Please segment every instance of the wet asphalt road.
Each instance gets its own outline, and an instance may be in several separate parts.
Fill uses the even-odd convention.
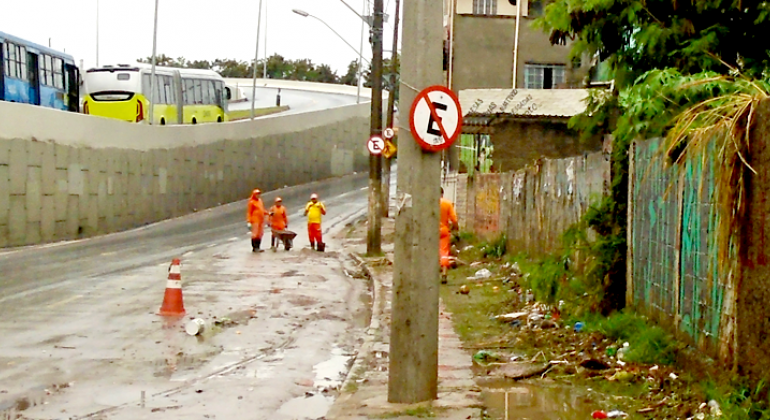
[[[86,240],[0,251],[0,419],[11,418],[18,412],[26,419],[102,418],[107,419],[291,419],[318,418],[324,414],[335,393],[322,391],[337,387],[368,321],[367,281],[345,275],[356,270],[331,239],[331,235],[367,213],[366,173],[327,182],[291,188],[279,192],[290,211],[290,228],[299,233],[293,250],[252,254],[245,219],[245,200],[139,229]],[[324,221],[324,233],[329,243],[326,254],[308,250],[305,225],[300,213],[311,191],[319,193],[329,212]],[[155,315],[163,300],[169,263],[173,257],[181,258],[186,318],[170,320]],[[184,334],[184,324],[193,317],[203,318],[208,324],[202,338]],[[276,192],[263,193],[265,201],[271,204]],[[262,248],[270,245],[267,234]]]
[[[279,115],[281,116],[322,110],[355,104],[356,100],[356,95],[337,94],[289,89],[281,89],[281,105],[288,105],[290,109],[279,114],[273,114],[259,118],[273,118]],[[278,88],[257,87],[257,94],[257,99],[255,102],[255,108],[265,108],[275,106]],[[243,87],[245,95],[249,99],[245,102],[235,103],[229,106],[229,110],[241,110],[250,109],[251,105],[251,87]],[[369,98],[361,98],[361,102],[369,102]]]

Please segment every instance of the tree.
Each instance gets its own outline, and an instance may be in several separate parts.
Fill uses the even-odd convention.
[[[764,42],[770,27],[770,3],[755,1],[711,0],[695,0],[688,2],[664,0],[630,1],[600,0],[596,1],[576,0],[556,0],[547,7],[545,15],[536,22],[549,33],[553,44],[563,44],[570,40],[575,40],[572,53],[576,58],[584,54],[607,61],[616,72],[616,79],[622,86],[631,84],[635,78],[652,69],[677,68],[686,75],[709,70],[727,74],[731,66],[750,76],[757,77],[768,67],[770,57]]]
[[[358,83],[358,60],[354,60],[349,63],[347,71],[345,75],[341,77],[339,83],[347,85],[356,86]]]
[[[252,65],[249,63],[232,59],[218,59],[213,62],[212,69],[216,71],[224,77],[233,78],[249,78],[252,74]]]
[[[166,67],[172,67],[181,68],[185,67],[186,60],[182,57],[175,59],[171,57],[164,54],[156,55],[156,65]],[[152,63],[152,57],[138,59],[137,62],[141,63],[150,64]]]
[[[212,64],[209,61],[205,60],[194,60],[196,61],[189,62],[187,66],[187,68],[198,69],[204,69],[209,70],[212,68]]]
[[[331,69],[329,65],[323,64],[316,67],[315,72],[317,75],[314,81],[324,83],[328,83],[335,84],[339,83],[339,78],[336,73]]]
[[[267,77],[271,79],[285,79],[291,72],[292,65],[291,62],[286,61],[284,57],[278,54],[274,54],[268,58],[267,63]]]
[[[398,97],[400,76],[400,56],[396,54],[396,73],[392,74],[392,62],[390,58],[383,60],[383,65],[382,86],[383,90],[388,91],[395,95],[396,101],[398,101]],[[371,77],[372,67],[370,62],[369,67],[363,75],[365,81],[363,86],[371,87]]]

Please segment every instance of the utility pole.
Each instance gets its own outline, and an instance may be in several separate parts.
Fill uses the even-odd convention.
[[[440,153],[424,152],[413,138],[408,115],[399,119],[399,154],[394,275],[389,365],[388,401],[394,403],[415,403],[437,399],[438,364],[439,245]],[[443,3],[435,0],[404,0],[404,7],[400,102],[403,109],[410,109],[419,91],[430,86],[443,84],[443,55],[442,39]]]
[[[152,125],[154,117],[154,103],[156,99],[154,94],[156,90],[156,67],[157,57],[156,55],[157,45],[158,12],[159,0],[155,0],[154,19],[153,44],[151,63],[151,78],[149,100],[149,124]]]
[[[380,136],[382,132],[382,77],[383,67],[382,63],[383,49],[383,0],[374,0],[373,12],[372,41],[373,56],[372,60],[371,115],[371,136]],[[368,221],[367,254],[371,256],[381,254],[381,221],[382,213],[381,209],[382,171],[382,155],[370,154],[369,198]]]
[[[256,42],[255,57],[253,65],[253,84],[252,88],[251,109],[250,115],[252,120],[254,120],[255,116],[256,85],[257,77],[258,73],[258,69],[257,65],[259,57],[259,42],[260,32],[261,28],[262,0],[260,0],[259,3],[258,16],[257,31]]]
[[[396,0],[393,44],[391,56],[391,62],[390,77],[392,90],[389,95],[388,99],[387,120],[386,127],[393,128],[394,120],[394,113],[396,85],[399,58],[398,51],[398,41],[400,17],[400,6],[401,0]],[[391,158],[385,158],[383,164],[383,180],[384,178],[382,197],[382,205],[383,217],[389,217],[389,199],[391,172]]]

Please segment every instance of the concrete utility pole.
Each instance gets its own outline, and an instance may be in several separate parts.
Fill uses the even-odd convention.
[[[393,128],[394,120],[395,95],[396,83],[398,68],[398,37],[400,18],[400,6],[401,0],[396,0],[396,4],[394,28],[393,45],[391,55],[391,62],[390,77],[392,90],[389,95],[388,101],[387,118],[386,127]],[[383,217],[389,217],[389,199],[391,172],[391,158],[385,158],[383,164],[383,177],[384,179],[382,197],[382,205]]]
[[[389,364],[388,401],[394,403],[416,403],[437,398],[438,357],[439,246],[440,153],[425,153],[415,141],[410,129],[409,116],[404,116],[399,119],[399,154],[394,276]],[[404,0],[404,9],[400,101],[403,110],[410,109],[419,91],[430,86],[443,84],[442,64],[443,60],[442,32],[443,8],[442,2],[434,0]]]
[[[373,56],[372,60],[371,115],[371,136],[380,136],[382,132],[382,102],[383,38],[383,0],[374,0],[373,12],[374,18],[374,23],[371,29],[372,33],[372,44]],[[369,199],[368,220],[367,255],[381,255],[381,219],[382,213],[381,208],[382,174],[382,155],[370,154]]]

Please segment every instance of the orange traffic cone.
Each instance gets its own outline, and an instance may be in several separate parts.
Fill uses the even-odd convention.
[[[169,271],[166,289],[163,302],[158,315],[167,316],[181,316],[185,314],[181,284],[181,264],[179,259],[173,259]]]

